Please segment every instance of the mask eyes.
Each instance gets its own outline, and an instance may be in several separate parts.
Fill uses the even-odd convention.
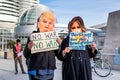
[[[79,26],[74,27],[76,26],[74,26],[70,29],[79,29],[81,27]]]

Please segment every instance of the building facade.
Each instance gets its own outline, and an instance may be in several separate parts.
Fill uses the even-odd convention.
[[[0,50],[4,50],[9,47],[7,46],[9,45],[7,45],[9,41],[13,39],[14,33],[14,29],[17,25],[19,16],[23,13],[21,12],[25,10],[25,9],[35,5],[39,3],[39,0],[0,0]]]
[[[19,13],[20,15],[27,9],[33,6],[37,6],[35,5],[39,4],[39,0],[19,0],[20,7],[19,8]]]
[[[1,0],[0,3],[0,50],[5,50],[7,48],[7,44],[9,40],[13,39],[14,27],[15,27],[18,20],[19,14],[19,1],[17,0]]]
[[[101,31],[94,32],[94,40],[96,41],[97,47],[103,49],[104,45],[104,43],[106,32],[107,23],[104,23],[100,24],[92,26],[90,27],[93,28],[100,29]]]

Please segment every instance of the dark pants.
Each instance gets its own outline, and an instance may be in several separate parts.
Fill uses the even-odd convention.
[[[15,72],[18,73],[18,64],[17,66],[18,62],[19,62],[22,73],[24,72],[24,69],[22,63],[22,57],[16,58],[18,57],[14,57],[15,67]]]
[[[31,75],[29,75],[29,80],[47,80],[45,79],[36,79],[35,76]],[[49,80],[53,80],[53,78],[51,79],[46,79]]]

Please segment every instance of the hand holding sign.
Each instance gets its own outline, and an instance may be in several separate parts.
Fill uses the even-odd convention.
[[[59,37],[58,36],[57,40],[56,40],[59,45],[61,44],[61,38]]]
[[[28,44],[28,49],[31,49],[34,45],[33,41],[30,41]]]

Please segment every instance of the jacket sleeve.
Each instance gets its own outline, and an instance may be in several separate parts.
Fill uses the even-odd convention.
[[[30,41],[29,37],[28,40],[24,49],[23,54],[26,59],[29,59],[31,55],[31,50],[27,48],[29,47],[27,46]]]
[[[65,55],[63,58],[62,53],[66,46],[65,47],[66,42],[67,41],[63,40],[59,48],[57,57],[60,61],[64,61],[65,59]]]

